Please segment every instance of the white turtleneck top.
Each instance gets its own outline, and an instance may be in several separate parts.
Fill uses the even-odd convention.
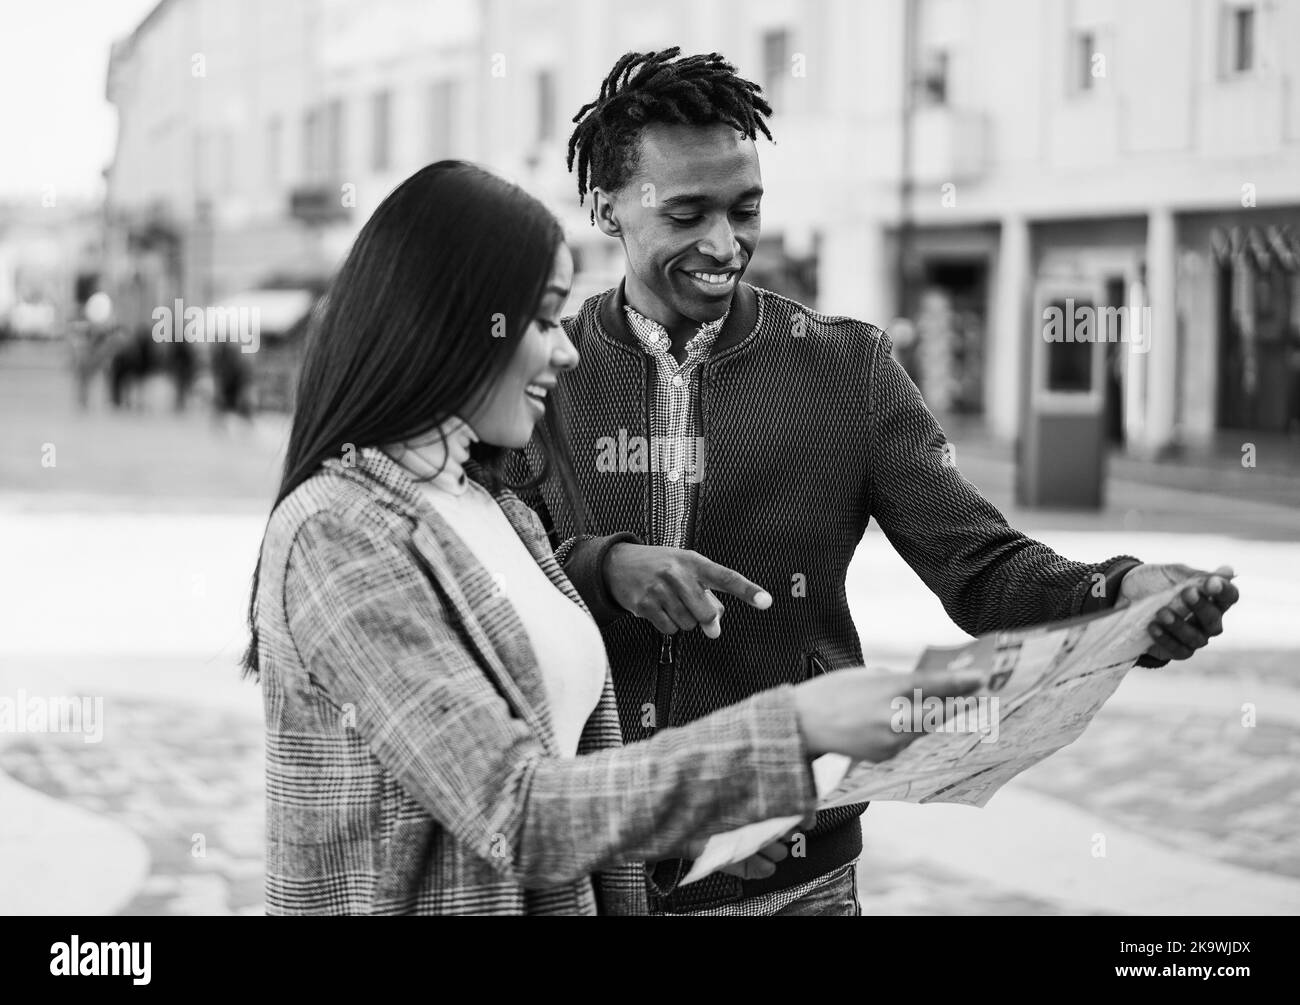
[[[490,493],[464,474],[463,464],[477,436],[465,422],[453,418],[430,436],[388,449],[389,454],[412,475],[421,492],[491,575],[517,613],[530,643],[543,681],[559,752],[566,757],[575,757],[581,734],[602,693],[608,663],[602,637],[593,619],[554,586],[527,549]]]

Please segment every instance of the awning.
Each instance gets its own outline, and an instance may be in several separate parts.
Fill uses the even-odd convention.
[[[315,301],[315,296],[311,291],[303,289],[254,289],[234,295],[213,305],[217,310],[248,309],[255,312],[262,335],[284,335],[308,315]]]

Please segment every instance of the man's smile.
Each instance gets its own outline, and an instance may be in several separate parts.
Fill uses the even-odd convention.
[[[682,269],[682,273],[688,277],[696,288],[708,296],[719,296],[733,292],[740,273],[740,269],[710,270],[688,270]]]

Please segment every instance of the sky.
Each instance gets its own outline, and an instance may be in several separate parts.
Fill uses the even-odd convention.
[[[54,186],[57,200],[99,197],[103,190],[102,170],[112,158],[116,126],[116,113],[105,97],[109,47],[114,40],[128,35],[156,4],[158,0],[5,0],[0,29],[0,201],[40,202],[46,186]]]

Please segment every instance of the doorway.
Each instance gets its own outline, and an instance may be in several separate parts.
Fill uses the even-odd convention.
[[[1130,312],[1127,300],[1127,283],[1124,275],[1108,275],[1104,281],[1105,307],[1124,308],[1118,311],[1118,339],[1107,343],[1105,350],[1103,387],[1104,403],[1104,426],[1106,442],[1110,445],[1122,447],[1125,442],[1125,394],[1124,385],[1131,332],[1127,330]]]
[[[916,362],[920,385],[927,402],[936,412],[974,417],[982,415],[984,408],[984,366],[988,305],[988,265],[985,259],[927,259],[924,264],[922,279],[913,301],[919,343]]]

